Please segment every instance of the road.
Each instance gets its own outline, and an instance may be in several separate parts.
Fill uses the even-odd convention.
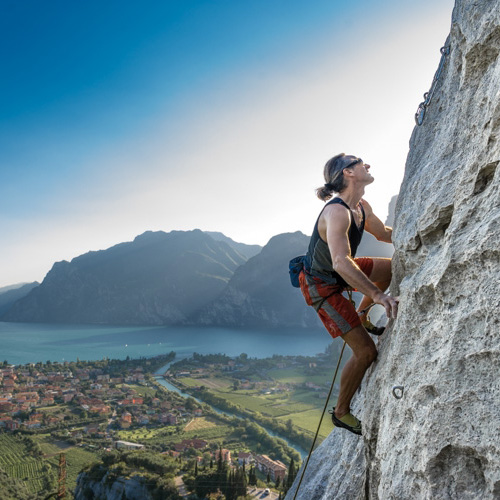
[[[188,493],[186,489],[185,485],[183,481],[182,476],[176,476],[175,479],[175,485],[179,493],[183,498],[187,498],[188,497]]]
[[[272,489],[268,495],[264,494],[265,489],[263,488],[248,488],[247,493],[250,497],[258,499],[267,500],[277,500],[280,494],[273,492]]]

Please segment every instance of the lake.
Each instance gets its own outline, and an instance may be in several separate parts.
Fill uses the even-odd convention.
[[[224,353],[230,356],[236,356],[244,352],[250,357],[265,358],[274,354],[289,355],[314,355],[324,351],[332,339],[324,329],[277,328],[273,329],[195,327],[125,327],[90,325],[76,325],[13,323],[0,322],[0,362],[5,360],[13,364],[22,364],[41,361],[55,361],[96,360],[105,357],[117,359],[148,357],[175,351],[178,358],[189,357],[194,351],[201,354]]]

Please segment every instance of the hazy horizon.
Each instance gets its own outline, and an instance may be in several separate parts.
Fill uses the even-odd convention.
[[[88,251],[108,248],[148,231],[192,230],[218,231],[238,242],[263,245],[274,235],[299,230],[309,235],[321,205],[313,190],[323,183],[322,168],[327,159],[341,151],[360,156],[371,165],[375,181],[365,193],[378,215],[385,220],[389,199],[398,193],[417,106],[429,89],[451,21],[453,0],[425,0],[417,5],[389,0],[382,4],[367,0],[303,3],[296,0],[246,4],[202,1],[171,1],[147,6],[126,2],[71,4],[57,0],[49,5],[32,1],[1,6],[4,76],[0,82],[0,231],[3,236],[0,252],[0,287],[22,282],[41,281],[55,261],[69,260]]]

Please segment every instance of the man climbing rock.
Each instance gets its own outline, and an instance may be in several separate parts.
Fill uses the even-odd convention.
[[[352,350],[352,356],[343,368],[338,399],[332,414],[334,424],[361,435],[361,422],[349,412],[351,400],[360,385],[366,371],[377,356],[377,349],[368,332],[377,335],[383,334],[383,328],[378,328],[371,324],[365,309],[374,303],[384,306],[388,318],[397,318],[398,300],[384,293],[391,281],[391,258],[354,258],[364,230],[368,231],[380,241],[391,243],[392,228],[385,226],[373,212],[371,206],[362,198],[366,186],[373,182],[374,178],[370,173],[370,165],[364,163],[360,158],[342,153],[329,160],[324,167],[325,185],[317,190],[317,197],[326,202],[336,193],[338,194],[325,205],[318,218],[311,239],[304,269],[299,276],[300,287],[307,303],[315,308],[321,320],[332,337],[342,337]],[[357,312],[350,300],[343,295],[343,291],[355,289],[364,295]]]

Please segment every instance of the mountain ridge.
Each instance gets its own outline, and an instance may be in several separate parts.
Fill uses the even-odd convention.
[[[310,237],[300,232],[277,234],[263,247],[236,242],[222,233],[196,230],[188,231],[145,231],[129,242],[122,242],[103,250],[90,251],[67,261],[55,262],[40,285],[18,291],[17,300],[11,301],[0,311],[0,321],[129,325],[174,325],[280,327],[295,326],[309,327],[320,325],[315,312],[306,306],[300,291],[290,286],[287,261],[298,255],[306,253]],[[393,246],[379,243],[367,232],[359,249],[359,254],[390,257]]]

